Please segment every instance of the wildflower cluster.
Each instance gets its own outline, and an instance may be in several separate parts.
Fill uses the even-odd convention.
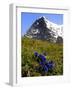
[[[36,51],[34,54],[36,58],[37,61],[42,68],[42,69],[44,72],[48,72],[48,71],[53,69],[54,65],[54,62],[50,60],[46,60],[46,57],[44,55],[40,54],[39,55]]]

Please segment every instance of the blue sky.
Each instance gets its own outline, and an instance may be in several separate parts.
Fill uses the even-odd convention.
[[[24,35],[26,32],[36,19],[42,16],[44,16],[50,21],[59,25],[62,25],[63,23],[63,14],[52,14],[48,13],[50,14],[46,13],[32,13],[22,12],[21,15],[21,35]]]

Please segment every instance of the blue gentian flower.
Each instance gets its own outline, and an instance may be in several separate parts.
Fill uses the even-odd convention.
[[[48,68],[45,64],[44,67],[43,67],[45,72],[48,72]]]
[[[38,57],[38,53],[36,52],[34,53],[35,57]]]
[[[38,52],[36,52],[34,53],[35,57],[38,57],[36,59],[40,65],[43,70],[43,71],[48,72],[48,70],[52,70],[52,69],[54,66],[54,62],[50,60],[48,61],[47,61],[45,56],[41,54],[38,54]]]
[[[40,54],[39,57],[44,63],[46,60],[45,56]]]
[[[42,61],[39,62],[40,65],[44,65]]]
[[[50,61],[46,63],[46,66],[50,69],[52,69],[54,66],[54,62],[52,61]]]

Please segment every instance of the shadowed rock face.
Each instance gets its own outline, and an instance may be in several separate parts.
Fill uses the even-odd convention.
[[[27,32],[25,36],[29,37],[29,38],[40,39],[40,40],[46,40],[51,42],[55,42],[56,43],[56,42],[62,43],[60,38],[58,37],[57,32],[55,32],[54,30],[51,29],[52,27],[48,28],[47,21],[45,17],[42,17],[38,19],[32,25]],[[58,37],[58,38],[57,37]],[[59,41],[58,41],[59,40]]]

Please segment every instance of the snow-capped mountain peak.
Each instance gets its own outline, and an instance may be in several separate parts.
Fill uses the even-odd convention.
[[[47,40],[52,42],[56,42],[57,38],[60,37],[61,39],[60,40],[64,39],[63,38],[63,25],[58,25],[50,21],[44,16],[40,17],[32,24],[32,25],[27,32],[26,36],[28,37],[31,36],[29,37],[43,40]]]

